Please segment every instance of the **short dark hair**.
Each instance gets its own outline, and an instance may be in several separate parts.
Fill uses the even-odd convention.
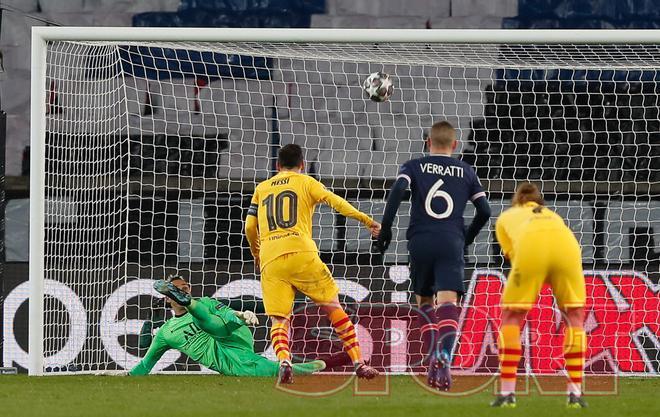
[[[512,201],[512,205],[522,205],[528,202],[534,202],[542,206],[544,205],[544,200],[540,190],[535,184],[528,182],[522,182],[517,188],[514,196]]]
[[[278,156],[278,162],[280,167],[289,169],[299,167],[303,162],[303,150],[299,145],[295,144],[287,144],[279,149]]]

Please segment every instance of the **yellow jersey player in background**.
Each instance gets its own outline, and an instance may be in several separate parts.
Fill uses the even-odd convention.
[[[497,407],[515,407],[515,397],[516,373],[522,352],[520,334],[527,312],[533,307],[544,283],[549,284],[566,323],[564,343],[565,368],[568,374],[568,407],[575,408],[586,407],[586,403],[581,397],[586,338],[583,326],[586,295],[580,246],[572,231],[568,228],[561,217],[546,207],[540,191],[535,184],[523,183],[517,189],[512,202],[512,206],[501,214],[496,223],[496,236],[505,257],[511,261],[511,269],[501,298],[502,320],[499,339],[501,393],[491,405]]]
[[[272,344],[280,364],[278,383],[292,383],[291,356],[289,346],[289,322],[296,289],[314,301],[327,316],[343,343],[344,349],[353,362],[357,376],[370,379],[378,375],[377,371],[364,363],[354,326],[339,302],[338,295],[339,290],[329,270],[319,257],[316,245],[312,238],[312,218],[316,204],[326,203],[343,215],[357,220],[370,230],[371,234],[377,238],[381,226],[369,216],[359,211],[346,201],[325,188],[319,181],[303,173],[304,167],[303,152],[300,146],[291,143],[279,149],[277,165],[278,174],[258,184],[253,195],[246,222],[246,233],[252,254],[261,271],[261,282],[265,311],[272,321],[271,334]]]

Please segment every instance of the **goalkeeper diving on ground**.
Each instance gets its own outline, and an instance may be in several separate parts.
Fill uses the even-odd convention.
[[[195,299],[191,297],[189,284],[179,275],[174,275],[165,280],[157,280],[153,286],[157,291],[168,297],[168,301],[174,313],[174,317],[166,321],[156,333],[144,358],[128,374],[132,376],[149,374],[162,355],[170,349],[176,349],[207,368],[227,376],[276,376],[281,365],[254,352],[253,335],[248,326],[258,324],[256,315],[250,311],[236,311],[214,299],[205,297]],[[324,369],[326,365],[321,359],[310,362],[291,364],[292,372],[298,374],[310,374]]]

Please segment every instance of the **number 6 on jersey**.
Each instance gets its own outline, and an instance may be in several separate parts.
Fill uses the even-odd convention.
[[[454,204],[453,200],[450,194],[439,189],[444,183],[443,179],[439,179],[429,190],[427,196],[425,200],[425,209],[427,214],[432,217],[436,219],[444,219],[450,216],[453,210]],[[433,210],[432,206],[432,202],[434,198],[443,198],[446,202],[447,207],[444,212],[438,214]]]

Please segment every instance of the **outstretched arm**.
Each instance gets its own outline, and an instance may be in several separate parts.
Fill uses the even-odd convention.
[[[189,312],[195,320],[195,324],[199,326],[204,331],[215,337],[228,337],[236,330],[246,325],[248,320],[244,318],[242,313],[237,312],[229,307],[214,299],[205,297],[193,301],[187,308]]]
[[[186,307],[195,320],[195,324],[201,329],[212,336],[217,337],[228,337],[236,330],[247,325],[252,325],[259,324],[256,315],[250,311],[237,311],[212,298],[205,297],[194,300]]]
[[[484,195],[473,201],[473,203],[476,209],[476,213],[471,223],[466,231],[465,238],[465,246],[471,245],[479,232],[488,221],[491,215],[491,209],[487,199]]]
[[[383,216],[381,233],[378,240],[378,243],[382,252],[385,252],[389,246],[392,236],[391,227],[399,207],[402,201],[409,184],[409,181],[406,177],[400,176],[393,185],[390,191]]]
[[[130,376],[140,376],[149,374],[155,365],[165,352],[170,348],[159,332],[153,339],[149,348],[145,356],[129,373]]]
[[[370,229],[372,235],[377,236],[380,229],[380,225],[368,215],[358,210],[345,200],[327,189],[320,182],[313,180],[310,184],[309,191],[313,199],[317,202],[322,202],[327,204],[344,216],[352,218],[360,222]]]

